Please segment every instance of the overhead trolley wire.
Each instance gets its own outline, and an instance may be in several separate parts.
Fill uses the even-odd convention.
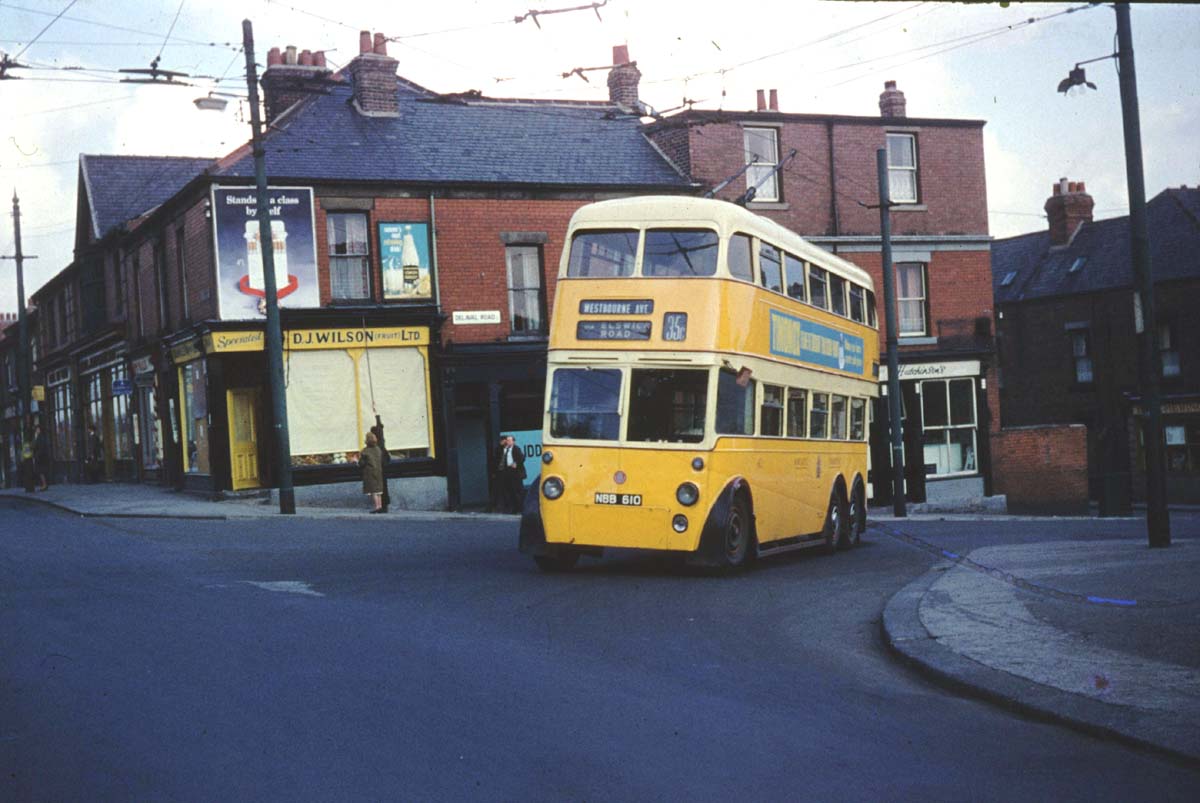
[[[12,60],[16,61],[51,27],[62,18],[67,11],[79,1],[77,0],[71,0],[45,27],[14,56]]]

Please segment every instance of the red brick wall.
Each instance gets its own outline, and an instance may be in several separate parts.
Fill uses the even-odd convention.
[[[1081,424],[1004,429],[992,438],[994,492],[1007,495],[1008,512],[1047,514],[1086,514],[1088,510],[1087,431]]]

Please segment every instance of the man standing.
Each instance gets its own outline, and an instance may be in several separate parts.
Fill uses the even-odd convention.
[[[503,446],[501,450],[497,474],[499,479],[502,513],[520,513],[523,484],[526,475],[523,451],[516,445],[513,436],[505,435],[502,439]]]

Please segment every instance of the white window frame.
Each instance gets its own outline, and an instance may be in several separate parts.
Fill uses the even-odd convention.
[[[1094,382],[1092,351],[1090,344],[1090,331],[1085,328],[1080,328],[1069,331],[1071,342],[1074,375],[1075,381],[1079,384],[1089,384]]]
[[[886,137],[886,146],[889,180],[889,198],[894,203],[915,204],[919,202],[918,167],[918,154],[915,134],[894,132],[887,132]],[[911,165],[900,164],[900,142],[904,142],[911,157]],[[911,187],[911,193],[900,194],[901,177],[904,179],[904,184]],[[896,143],[895,149],[892,143]]]
[[[335,301],[370,301],[373,297],[373,265],[371,255],[370,217],[366,213],[357,211],[328,211],[326,215],[327,248],[329,264],[330,297]],[[364,228],[363,251],[350,251],[350,242],[345,243],[346,253],[335,253],[334,222],[335,217],[348,218],[357,217],[362,220]],[[335,265],[344,264],[348,265],[357,263],[363,266],[365,280],[362,295],[347,295],[338,293],[339,286],[335,279],[336,270]]]
[[[943,379],[925,380],[918,383],[921,398],[920,409],[922,433],[922,454],[928,445],[925,441],[930,433],[943,432],[943,445],[948,450],[950,446],[950,432],[969,430],[971,434],[971,445],[970,468],[952,472],[927,474],[927,476],[937,478],[974,475],[979,473],[978,435],[978,413],[977,394],[978,388],[975,377],[953,377]],[[956,424],[952,422],[953,411],[950,393],[952,383],[971,382],[971,422]],[[944,384],[946,419],[946,425],[927,425],[925,421],[925,397],[931,385]]]
[[[928,272],[926,263],[916,262],[899,262],[895,264],[896,276],[897,316],[900,337],[913,336],[925,336],[929,333],[928,310]],[[918,294],[903,295],[900,277],[901,272],[915,268],[920,277],[920,289]],[[905,304],[919,304],[921,325],[919,329],[905,328],[904,324],[906,319],[902,312]]]
[[[543,299],[543,265],[541,248],[535,245],[521,244],[510,244],[505,247],[507,290],[509,309],[510,333],[515,336],[543,336],[547,331],[547,316]],[[517,329],[517,311],[516,299],[518,294],[534,294],[538,314],[537,327]],[[513,258],[518,253],[533,259],[537,267],[535,272],[536,286],[518,286],[514,285]]]
[[[747,190],[760,182],[766,173],[775,173],[771,178],[758,187],[753,202],[778,202],[781,197],[779,190],[779,174],[774,172],[779,159],[779,130],[775,128],[745,126],[743,130],[744,163],[748,166],[745,173]],[[752,164],[751,160],[755,155],[751,145],[751,136],[768,136],[774,150],[774,154],[759,154],[759,160]]]

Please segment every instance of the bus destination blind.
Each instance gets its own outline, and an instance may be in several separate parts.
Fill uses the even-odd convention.
[[[652,324],[648,321],[579,321],[577,325],[576,339],[581,340],[607,340],[630,341],[644,341],[650,339]]]

